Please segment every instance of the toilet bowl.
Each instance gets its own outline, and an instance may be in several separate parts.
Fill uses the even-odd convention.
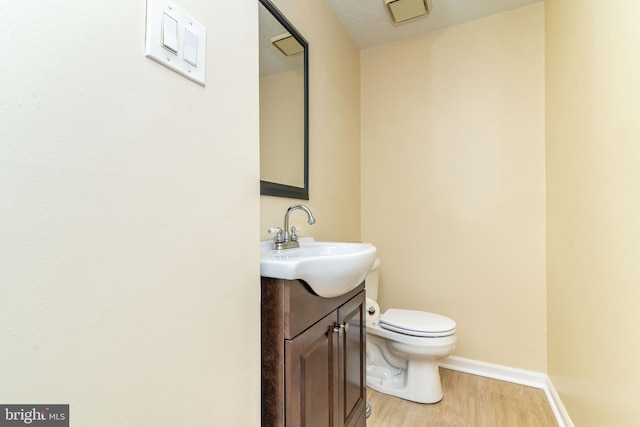
[[[367,386],[377,391],[408,400],[421,403],[436,403],[442,399],[443,395],[438,366],[438,361],[451,355],[455,351],[456,337],[456,322],[447,317],[429,312],[391,308],[381,314],[376,300],[378,289],[378,269],[381,261],[377,260],[365,281],[367,298],[366,305],[367,314],[366,331],[366,366]]]

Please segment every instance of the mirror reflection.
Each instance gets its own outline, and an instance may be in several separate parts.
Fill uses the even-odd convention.
[[[308,168],[307,60],[307,43],[295,29],[268,0],[260,0],[259,14],[260,122],[260,142],[261,194],[308,199]]]

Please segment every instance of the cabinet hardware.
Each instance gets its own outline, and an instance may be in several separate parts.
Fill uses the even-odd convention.
[[[341,336],[343,335],[346,330],[347,332],[349,328],[349,324],[345,322],[341,323],[343,324],[336,324],[333,329],[334,333],[338,333],[340,337]]]

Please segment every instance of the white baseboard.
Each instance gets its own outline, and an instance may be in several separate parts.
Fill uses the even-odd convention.
[[[455,356],[451,356],[439,362],[440,367],[457,371],[499,380],[536,388],[543,390],[552,409],[558,423],[559,427],[574,427],[550,379],[546,374],[509,367]]]
[[[547,375],[546,382],[546,386],[544,389],[545,393],[555,415],[557,420],[560,427],[575,427],[571,420],[564,406],[561,401],[559,396],[552,383],[549,377]]]
[[[438,362],[440,367],[462,372],[500,380],[537,388],[544,389],[546,384],[547,375],[540,373],[479,361],[455,356],[451,356]]]

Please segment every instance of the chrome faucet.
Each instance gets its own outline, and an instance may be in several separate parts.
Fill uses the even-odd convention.
[[[300,204],[296,204],[289,207],[286,212],[284,219],[284,231],[278,227],[276,228],[269,228],[268,233],[277,233],[274,239],[273,249],[277,250],[295,248],[299,247],[298,237],[296,233],[296,227],[292,227],[289,234],[289,217],[291,213],[297,210],[302,210],[308,215],[308,224],[313,225],[316,221],[310,209],[304,205]]]

